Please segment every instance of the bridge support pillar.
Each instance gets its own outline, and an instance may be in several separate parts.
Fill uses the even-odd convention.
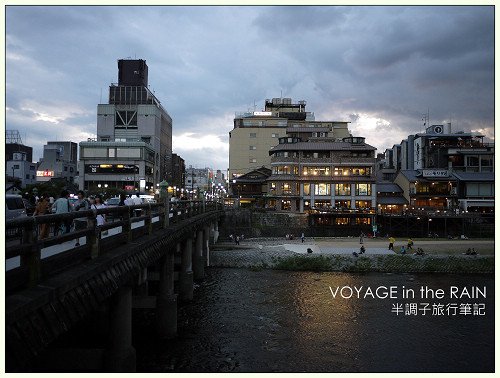
[[[204,269],[205,263],[203,253],[203,244],[204,240],[203,234],[205,233],[201,229],[196,231],[196,236],[195,249],[193,255],[193,271],[195,280],[200,280],[204,278]]]
[[[189,238],[185,240],[182,252],[181,261],[181,270],[179,274],[179,292],[180,300],[185,301],[191,301],[193,298],[193,282],[192,259],[192,251],[193,239]]]
[[[219,233],[219,226],[217,221],[215,221],[214,224],[214,236],[213,234],[214,243],[215,245],[218,241]]]
[[[136,353],[135,349],[132,345],[132,288],[129,286],[122,286],[111,300],[110,305],[109,343],[109,348],[105,355],[105,370],[109,372],[136,372]]]
[[[203,231],[203,254],[205,265],[205,266],[209,266],[210,256],[210,251],[209,247],[210,243],[210,226],[204,226]]]
[[[160,271],[159,284],[156,305],[156,325],[158,336],[164,339],[176,337],[177,331],[177,294],[174,294],[174,254],[172,250],[160,260]]]

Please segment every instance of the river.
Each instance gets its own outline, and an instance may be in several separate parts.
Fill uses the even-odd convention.
[[[295,272],[225,268],[209,268],[203,283],[196,290],[193,302],[179,306],[179,338],[169,341],[155,341],[154,334],[146,323],[133,335],[137,352],[137,367],[139,372],[494,372],[494,275],[406,274],[371,273],[367,274]],[[358,287],[375,289],[381,286],[394,286],[397,294],[395,299],[357,298],[343,299],[338,294],[334,299],[331,291],[343,286]],[[462,287],[478,287],[482,290],[486,287],[487,299],[450,298],[450,286]],[[422,299],[419,288],[444,289],[444,299]],[[403,286],[414,290],[415,299],[401,299]],[[417,315],[404,315],[405,305],[410,309],[416,307]],[[471,314],[460,314],[460,310],[466,312],[467,304],[471,304]],[[398,314],[392,309],[402,305],[403,312]],[[444,315],[433,315],[431,311],[443,311]],[[457,315],[451,315],[457,303]],[[474,316],[474,310],[485,314]]]

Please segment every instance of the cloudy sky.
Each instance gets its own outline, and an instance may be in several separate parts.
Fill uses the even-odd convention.
[[[452,130],[478,131],[492,139],[494,135],[494,10],[492,6],[422,6],[400,7],[322,6],[318,7],[292,6],[277,7],[259,6],[226,7],[218,6],[129,7],[123,6],[40,6],[6,6],[6,129],[20,131],[24,144],[33,146],[35,161],[41,156],[46,140],[83,141],[96,135],[97,104],[107,102],[109,84],[118,82],[117,60],[125,58],[146,59],[149,69],[149,84],[173,119],[173,150],[185,159],[187,165],[224,169],[228,168],[228,133],[232,128],[235,111],[262,110],[264,99],[283,96],[307,101],[307,110],[315,113],[316,120],[349,121],[351,134],[363,137],[380,152],[414,133],[423,131],[422,114],[429,112],[431,125],[452,122]]]

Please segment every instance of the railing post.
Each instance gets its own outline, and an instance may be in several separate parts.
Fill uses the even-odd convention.
[[[147,228],[148,235],[151,235],[153,231],[152,222],[152,214],[151,205],[149,202],[146,211],[147,219],[145,220],[145,224]]]
[[[24,266],[28,268],[28,286],[31,287],[36,285],[39,280],[41,275],[40,263],[41,255],[40,257],[41,252],[39,246],[34,244],[34,227],[36,227],[36,222],[34,221],[27,224],[23,229],[22,240],[22,244],[28,244],[31,246],[31,250],[26,254],[21,255],[21,266]]]
[[[164,201],[164,213],[163,228],[167,228],[169,226],[170,218],[169,219],[170,211],[170,206],[169,199],[168,195],[167,195]]]
[[[100,230],[97,226],[96,214],[96,210],[93,210],[93,214],[88,216],[88,226],[92,229],[92,233],[89,236],[88,240],[91,247],[91,259],[97,258],[99,256],[100,252]]]

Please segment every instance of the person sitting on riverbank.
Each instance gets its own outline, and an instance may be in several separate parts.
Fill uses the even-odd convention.
[[[404,245],[402,245],[400,249],[400,254],[406,254],[406,250]]]
[[[367,251],[366,250],[364,246],[363,244],[360,248],[360,250],[359,254],[363,254]]]
[[[413,254],[421,256],[425,255],[425,254],[422,248],[419,247],[418,249],[417,247],[417,251]]]
[[[466,251],[465,255],[477,255],[477,253],[473,247],[471,251],[471,248],[468,248],[467,253]]]

